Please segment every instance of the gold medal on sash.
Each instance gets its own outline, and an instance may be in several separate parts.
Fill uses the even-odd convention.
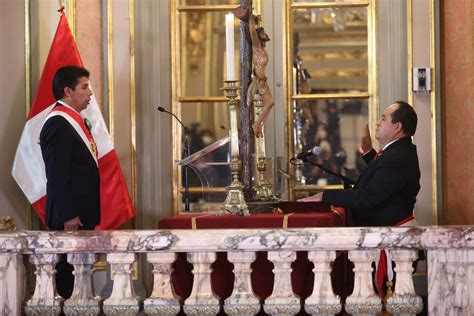
[[[92,152],[96,157],[97,155],[97,148],[95,142],[92,140],[89,141],[90,145],[90,148]]]

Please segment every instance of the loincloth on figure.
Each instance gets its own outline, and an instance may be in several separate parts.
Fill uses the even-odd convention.
[[[262,78],[257,78],[259,77],[254,76],[249,86],[247,96],[247,104],[251,104],[253,101],[253,97],[256,95],[257,91],[259,95],[262,96],[266,94],[271,94],[271,92],[268,85],[267,78],[266,76]]]

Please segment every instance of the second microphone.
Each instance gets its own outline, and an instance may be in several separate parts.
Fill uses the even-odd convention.
[[[317,155],[319,155],[320,154],[322,150],[321,147],[317,146],[314,146],[314,147],[306,151],[300,153],[294,158],[301,160],[306,158],[310,156]]]

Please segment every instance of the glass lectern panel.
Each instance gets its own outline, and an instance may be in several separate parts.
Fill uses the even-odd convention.
[[[175,161],[176,164],[183,167],[188,166],[188,173],[190,193],[190,212],[210,212],[217,211],[220,204],[225,200],[226,194],[225,187],[231,184],[231,174],[230,163],[231,159],[230,148],[230,137],[228,136],[214,142],[184,159]],[[181,168],[182,181],[183,187],[181,197],[184,202],[184,170]]]

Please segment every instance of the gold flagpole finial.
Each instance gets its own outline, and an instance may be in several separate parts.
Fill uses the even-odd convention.
[[[65,0],[58,0],[59,6],[60,8],[65,6],[64,1]]]
[[[60,0],[59,3],[59,9],[57,10],[61,15],[64,14],[65,7],[63,3],[64,2]]]

